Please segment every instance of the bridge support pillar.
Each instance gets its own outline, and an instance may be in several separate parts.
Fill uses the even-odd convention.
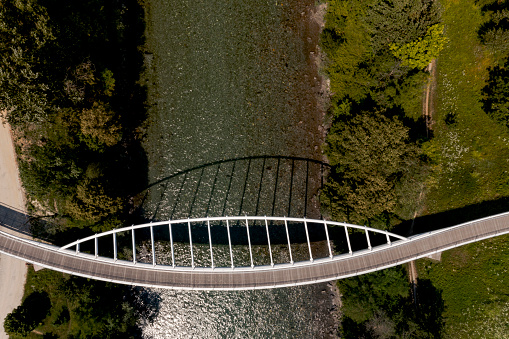
[[[436,253],[430,254],[427,258],[438,261],[441,261],[441,256],[442,252],[438,252]]]

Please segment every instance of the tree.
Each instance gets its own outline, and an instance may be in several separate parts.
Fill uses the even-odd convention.
[[[6,317],[4,321],[4,329],[7,334],[12,335],[27,336],[31,332],[33,328],[29,321],[28,310],[20,305],[10,313]]]
[[[24,299],[22,304],[6,316],[4,323],[4,330],[10,335],[17,335],[25,337],[47,316],[51,307],[51,303],[47,293],[45,292],[34,292]]]
[[[444,25],[438,24],[428,27],[427,33],[423,38],[401,45],[394,43],[389,46],[394,56],[401,60],[402,60],[402,65],[412,68],[424,69],[432,60],[438,56],[448,39],[443,36]]]
[[[11,122],[42,120],[45,116],[45,110],[48,106],[48,94],[49,86],[45,83],[37,69],[38,62],[37,53],[47,42],[55,39],[48,23],[47,11],[34,0],[21,1],[5,0],[0,7],[0,112]]]
[[[435,1],[429,0],[376,0],[366,9],[365,19],[371,38],[372,53],[375,55],[385,51],[390,44],[402,45],[421,38],[426,34],[428,27],[439,23],[439,14]]]
[[[495,59],[499,60],[507,56],[509,49],[509,7],[506,2],[489,0],[481,2],[477,5],[481,6],[484,13],[489,19],[480,26],[478,30],[478,36],[482,43],[495,55]]]
[[[396,267],[338,281],[338,286],[343,297],[343,306],[342,310],[346,316],[358,323],[362,323],[372,318],[379,309],[384,309],[384,312],[391,316],[401,311],[400,306],[402,300],[410,297],[410,286],[405,272],[401,266]]]
[[[496,66],[489,69],[489,78],[486,85],[482,90],[483,96],[483,107],[485,112],[493,119],[509,127],[509,66],[509,59],[507,59],[505,67]]]
[[[90,109],[83,109],[80,119],[81,131],[88,146],[95,150],[100,150],[106,146],[112,146],[119,142],[121,138],[121,127],[117,121],[115,113],[108,106],[108,105],[102,102],[94,102]]]
[[[87,178],[77,186],[76,196],[70,197],[66,207],[67,213],[71,215],[74,219],[96,223],[119,212],[123,206],[122,199],[119,197],[114,197],[108,194],[103,186],[98,179],[91,179]]]
[[[326,139],[325,152],[332,166],[332,172],[323,190],[323,203],[330,212],[333,219],[349,220],[353,222],[362,222],[379,215],[384,212],[393,212],[396,206],[396,195],[393,188],[402,173],[407,158],[417,156],[417,146],[408,143],[408,129],[396,118],[388,118],[384,116],[384,111],[362,112],[349,120],[334,123]]]

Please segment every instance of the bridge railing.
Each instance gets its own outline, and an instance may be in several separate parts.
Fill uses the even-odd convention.
[[[132,265],[142,264],[137,257],[137,244],[135,230],[149,229],[150,235],[150,247],[152,266],[161,269],[216,269],[211,230],[211,224],[222,223],[227,233],[230,269],[263,269],[286,266],[305,265],[326,260],[339,259],[343,255],[334,255],[329,235],[329,227],[343,227],[348,248],[348,255],[362,255],[364,250],[354,251],[351,244],[349,230],[354,229],[363,231],[366,237],[367,251],[372,251],[373,249],[370,233],[385,235],[386,243],[381,246],[377,246],[377,250],[387,246],[391,246],[394,241],[408,241],[407,238],[390,232],[369,227],[334,221],[301,218],[256,216],[226,216],[220,217],[195,218],[154,222],[120,228],[83,238],[61,247],[59,251],[69,251],[74,247],[74,254],[97,260],[113,261],[122,264],[128,264],[128,260],[120,260],[117,237],[120,233],[131,232]],[[197,267],[193,247],[192,224],[206,225],[208,234],[208,241],[210,256],[210,267]],[[231,228],[234,223],[245,228],[247,239],[247,248],[249,252],[249,266],[235,266],[231,232]],[[270,258],[270,265],[255,265],[253,258],[252,228],[258,221],[258,228],[264,226],[266,235],[268,251]],[[188,241],[191,266],[186,266],[177,265],[175,253],[174,230],[175,225],[187,225]],[[162,265],[157,263],[156,244],[154,234],[154,228],[163,226],[168,227],[171,252],[171,265]],[[275,263],[270,234],[270,229],[277,222],[280,227],[284,227],[289,260],[285,263]],[[289,223],[299,223],[303,225],[305,230],[305,241],[310,259],[296,262],[292,250],[292,235],[289,229]],[[328,258],[314,258],[310,238],[309,225],[314,225],[314,231],[318,225],[322,225],[327,245]],[[99,255],[99,239],[108,236],[112,236],[112,242],[113,256],[109,258]],[[93,254],[82,253],[79,247],[84,243],[93,242]]]

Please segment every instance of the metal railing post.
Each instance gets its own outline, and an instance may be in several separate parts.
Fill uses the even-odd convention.
[[[211,268],[214,269],[214,265],[213,252],[212,246],[211,235],[210,220],[207,220],[208,232],[209,239],[209,243],[211,259]]]
[[[372,246],[371,245],[368,231],[366,225],[364,225],[364,228],[365,232],[368,245],[368,249],[371,250],[372,250]]]
[[[310,258],[310,261],[313,262],[312,252],[311,248],[309,235],[308,231],[307,222],[304,217],[304,222],[306,235],[307,239],[308,246]]]
[[[270,237],[267,218],[268,217],[264,216],[265,223],[267,236],[269,249],[270,258],[271,262],[271,266],[274,267],[273,257],[272,254],[270,241]]]
[[[234,267],[233,254],[232,250],[231,239],[229,225],[229,221],[228,219],[226,220],[227,224],[227,230],[229,246],[231,262],[231,266],[233,270]]]
[[[188,228],[190,244],[191,256],[191,265],[193,269],[195,268],[194,259],[193,248],[192,239],[191,228],[190,221],[188,221]]]
[[[329,250],[329,255],[332,260],[333,256],[331,248],[329,235],[327,226],[327,222],[325,220],[323,221],[326,234],[328,248]]]
[[[349,237],[348,229],[346,225],[344,225],[345,232],[348,246],[349,252],[352,256],[353,253],[351,247],[351,245]]]
[[[172,224],[170,219],[169,222],[169,229],[170,239],[171,247],[172,263],[172,267],[175,268],[175,261],[174,246],[173,239],[172,228]]]
[[[116,232],[114,232],[113,235],[113,240],[114,256],[114,260],[117,261],[117,243]]]
[[[153,266],[156,266],[156,262],[155,251],[154,237],[153,226],[150,226],[151,245],[152,255],[152,260]]]
[[[132,235],[132,242],[133,258],[133,263],[136,264],[136,254],[135,239],[135,235],[134,224],[133,224],[131,229]]]
[[[290,257],[290,262],[293,266],[294,263],[291,249],[291,245],[290,240],[288,228],[286,217],[285,215],[284,220],[285,226],[287,238],[288,244],[289,253]]]
[[[254,268],[254,264],[253,259],[252,250],[250,238],[250,235],[248,221],[247,215],[245,220],[246,222],[246,227],[248,240],[249,250],[250,255],[251,267]]]
[[[389,234],[386,230],[385,234],[386,234],[387,243],[390,245],[392,245],[389,235]]]
[[[98,242],[97,233],[95,239],[94,237],[95,251],[95,258],[99,257],[98,256]]]

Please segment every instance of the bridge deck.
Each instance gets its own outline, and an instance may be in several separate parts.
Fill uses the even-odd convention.
[[[344,255],[304,265],[296,265],[292,267],[248,270],[171,270],[154,269],[151,265],[138,264],[130,266],[98,261],[80,256],[75,256],[68,252],[62,252],[45,245],[40,245],[5,234],[0,234],[0,252],[43,266],[59,271],[95,279],[133,285],[181,289],[231,290],[268,288],[299,285],[338,279],[361,274],[393,266],[437,252],[509,232],[509,212],[499,215],[474,221],[446,229],[412,237],[412,241],[396,243],[381,250],[365,252],[361,255],[352,256]]]

